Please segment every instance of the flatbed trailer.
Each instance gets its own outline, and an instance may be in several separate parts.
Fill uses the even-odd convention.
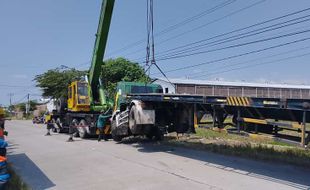
[[[232,97],[210,96],[197,95],[175,94],[146,93],[144,94],[126,94],[127,104],[127,113],[130,113],[131,106],[137,103],[141,105],[141,109],[150,110],[154,111],[154,125],[158,127],[163,133],[175,131],[181,133],[194,132],[194,127],[198,125],[199,118],[202,114],[198,113],[207,113],[213,116],[213,126],[216,126],[220,128],[224,127],[224,121],[227,116],[232,116],[234,122],[239,132],[241,123],[244,122],[244,118],[249,118],[261,120],[268,119],[272,119],[276,121],[287,121],[298,122],[301,126],[301,144],[306,145],[306,123],[310,123],[310,99],[291,99],[269,98]],[[130,115],[128,117],[130,120]]]

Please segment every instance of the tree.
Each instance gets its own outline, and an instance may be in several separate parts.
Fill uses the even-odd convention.
[[[68,86],[72,81],[80,79],[82,76],[86,75],[86,71],[79,71],[75,69],[66,70],[62,70],[58,68],[50,70],[42,74],[38,75],[36,75],[34,79],[37,82],[36,87],[42,88],[43,92],[42,96],[47,97],[49,97],[57,99],[61,97],[67,97],[67,90]]]
[[[149,81],[149,77],[145,74],[143,68],[137,63],[135,63],[123,58],[119,58],[115,59],[110,59],[105,62],[102,67],[101,78],[107,90],[109,97],[113,97],[117,82],[121,81],[144,82]],[[41,88],[43,91],[43,96],[57,99],[61,97],[67,97],[67,87],[72,81],[80,79],[80,78],[88,73],[85,71],[79,71],[74,69],[68,70],[62,70],[58,68],[57,69],[49,70],[42,74],[38,75],[33,79],[37,82],[36,86]]]
[[[115,59],[108,59],[102,67],[102,71],[101,78],[104,83],[108,93],[110,97],[114,95],[114,93],[116,86],[117,82],[123,81],[134,82],[147,82],[149,81],[149,77],[145,74],[143,68],[137,63],[135,63],[123,58],[119,58]]]

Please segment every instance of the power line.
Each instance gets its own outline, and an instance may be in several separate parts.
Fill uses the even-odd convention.
[[[306,30],[290,33],[273,37],[261,39],[260,40],[256,40],[244,43],[236,44],[237,45],[232,45],[215,49],[208,50],[185,54],[183,55],[179,55],[163,58],[158,58],[157,60],[159,61],[171,59],[181,58],[195,55],[207,53],[224,50],[234,48],[240,47],[253,44],[269,41],[282,38],[289,37],[293,36],[310,32],[310,29]]]
[[[174,48],[167,50],[163,51],[166,52],[167,52],[175,50],[186,47],[197,44],[211,40],[231,34],[242,31],[247,30],[247,29],[262,25],[268,23],[278,20],[295,15],[301,13],[305,12],[310,10],[310,8],[305,8],[307,9],[304,9],[287,14],[264,21],[245,27],[228,32],[224,33],[208,38],[204,39],[194,42],[187,44]]]
[[[168,42],[172,40],[182,36],[186,34],[190,33],[205,27],[209,25],[213,24],[231,16],[235,15],[244,11],[260,4],[266,1],[267,0],[263,0],[259,1],[250,5],[249,5],[237,10],[225,15],[224,16],[213,20],[209,22],[199,26],[191,29],[179,34],[166,39],[156,44],[159,45],[160,45]],[[137,53],[143,51],[143,49],[140,49],[133,52],[131,52],[124,55],[129,55]]]
[[[272,49],[273,49],[286,46],[288,45],[295,44],[300,42],[304,42],[305,41],[310,40],[310,37],[306,38],[305,38],[289,42],[280,44],[273,46],[269,46],[271,47],[264,48],[257,50],[251,51],[244,53],[230,56],[223,58],[218,59],[205,62],[193,65],[182,67],[165,71],[167,73],[175,72],[178,71],[190,68],[198,67],[202,65],[206,65],[215,63],[232,59],[245,56],[248,55],[258,53]],[[157,74],[159,73],[156,73],[153,75]]]
[[[292,59],[294,59],[302,57],[309,56],[310,54],[310,53],[305,53],[305,54],[294,56],[289,57],[285,58],[272,61],[265,62],[256,64],[249,65],[247,66],[239,67],[227,70],[226,70],[219,72],[212,73],[208,74],[208,76],[217,75],[217,74],[221,74],[237,70],[241,70],[243,69],[255,67],[264,65],[269,64],[280,62]],[[201,75],[200,77],[207,76],[205,75]]]
[[[272,27],[286,23],[291,22],[292,20],[280,23],[255,30],[250,31],[245,33],[235,35],[227,38],[221,39],[207,43],[202,44],[191,47],[184,48],[183,50],[173,52],[162,56],[163,58],[176,56],[181,54],[184,53],[196,51],[200,49],[202,49],[206,47],[204,46],[211,45],[207,47],[210,47],[226,43],[231,42],[245,38],[258,35],[263,33],[272,31],[280,29],[286,27],[298,24],[305,22],[310,21],[310,17],[309,19],[304,20],[288,24],[282,26],[274,27],[276,28],[271,28]],[[308,16],[301,17],[293,20],[297,20],[297,19],[309,17],[310,15],[306,15]],[[266,30],[261,31],[259,30],[270,28]],[[254,32],[256,33],[251,33]],[[244,35],[247,34],[249,35]]]
[[[31,86],[24,86],[14,85],[0,84],[0,87],[4,87],[15,88],[24,88],[33,87]]]
[[[21,103],[28,95],[27,93],[24,97],[14,103],[15,105]]]
[[[309,49],[310,47],[310,46],[306,46],[306,47],[294,49],[292,50],[279,53],[270,55],[268,56],[258,58],[249,60],[246,61],[233,64],[228,64],[228,65],[226,64],[225,68],[230,67],[234,67],[234,66],[246,64],[251,63],[258,61],[259,61],[270,58],[275,57],[282,55],[285,55],[299,51]],[[205,74],[206,72],[209,73],[206,71],[200,71],[202,72],[195,73],[191,75],[188,76],[196,75],[193,77],[190,78],[198,78],[201,76],[197,76],[198,73],[198,75],[203,73]],[[224,66],[218,69],[213,69],[213,72],[221,71],[221,68],[222,70]]]
[[[181,22],[169,27],[158,33],[156,34],[159,35],[164,34],[168,32],[183,26],[186,24],[196,20],[200,18],[216,11],[222,8],[235,2],[237,1],[235,0],[230,0],[223,2],[223,3],[212,8],[202,12],[197,15],[187,19]]]
[[[225,7],[235,2],[237,0],[228,0],[224,2],[209,9],[203,11],[198,14],[188,18],[178,23],[168,27],[159,32],[153,35],[158,36],[165,34],[169,32],[185,25],[193,21],[197,20],[202,17],[212,13]],[[124,51],[131,48],[141,44],[146,40],[144,39],[142,39],[135,42],[121,48],[110,53],[110,56],[118,52],[123,51]]]

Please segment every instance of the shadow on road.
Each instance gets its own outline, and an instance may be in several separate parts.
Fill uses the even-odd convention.
[[[27,182],[31,189],[47,189],[55,186],[55,185],[44,173],[26,154],[15,154],[13,155],[8,155],[8,159],[10,163],[12,163],[14,170],[22,177],[25,182]]]
[[[188,158],[198,160],[205,162],[206,167],[207,166],[216,168],[230,172],[234,172],[243,175],[266,180],[277,183],[293,187],[299,189],[307,189],[310,185],[310,170],[302,168],[271,162],[263,162],[245,159],[237,157],[231,156],[226,156],[204,151],[192,150],[188,148],[184,148],[171,146],[141,138],[132,138],[123,140],[123,144],[135,147],[139,151],[144,153],[165,152],[171,154]]]

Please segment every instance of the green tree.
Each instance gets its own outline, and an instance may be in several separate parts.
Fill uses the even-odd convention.
[[[86,75],[86,71],[79,71],[75,69],[64,70],[57,68],[55,69],[49,70],[46,72],[42,74],[38,75],[36,75],[34,79],[36,82],[36,87],[38,87],[42,89],[43,90],[43,94],[41,94],[45,97],[49,97],[57,99],[61,97],[67,97],[67,90],[68,86],[72,81],[80,79],[82,76]]]
[[[107,90],[109,97],[113,97],[117,82],[121,81],[144,82],[148,82],[149,78],[144,72],[143,68],[137,63],[135,63],[123,58],[119,58],[115,59],[110,59],[105,62],[102,67],[101,78]],[[88,73],[84,71],[79,71],[74,69],[68,70],[62,70],[58,68],[57,69],[49,70],[43,74],[37,75],[34,79],[37,84],[35,85],[43,90],[43,96],[57,99],[61,97],[67,97],[67,90],[68,84],[75,80],[79,79]]]
[[[123,58],[119,58],[115,59],[108,59],[102,67],[102,71],[101,78],[104,83],[108,93],[110,97],[114,95],[114,93],[116,86],[117,82],[123,81],[134,82],[147,82],[149,81],[149,77],[145,74],[143,68],[137,63],[135,63]]]

